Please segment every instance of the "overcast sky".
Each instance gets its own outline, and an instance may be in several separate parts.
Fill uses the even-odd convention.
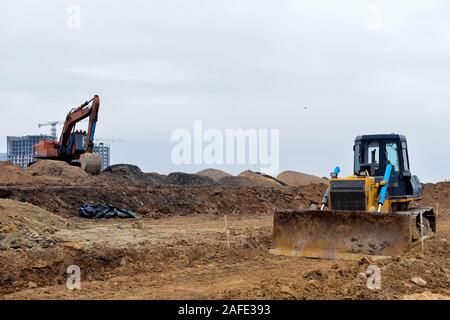
[[[38,128],[37,123],[64,119],[70,108],[99,93],[102,102],[97,137],[126,140],[112,145],[112,162],[137,164],[144,170],[166,173],[174,171],[196,172],[203,167],[177,166],[171,162],[170,153],[174,143],[170,141],[171,133],[178,128],[192,129],[194,120],[203,121],[204,128],[280,129],[280,170],[288,169],[326,176],[335,165],[340,165],[344,175],[352,173],[352,147],[355,136],[366,133],[402,133],[408,137],[412,171],[424,181],[436,181],[450,178],[450,105],[450,3],[444,0],[346,1],[253,0],[228,0],[92,1],[36,1],[0,0],[0,152],[6,152],[6,136],[48,133],[50,128]],[[67,28],[74,21],[72,4],[81,9],[80,29]],[[243,167],[217,167],[236,173]]]

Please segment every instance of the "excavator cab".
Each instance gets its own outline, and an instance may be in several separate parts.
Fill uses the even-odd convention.
[[[364,255],[383,257],[404,254],[414,244],[433,235],[436,231],[436,217],[432,208],[410,208],[411,203],[422,198],[422,189],[419,179],[410,172],[407,142],[405,136],[392,134],[358,136],[355,140],[354,149],[354,175],[342,178],[338,177],[340,170],[337,166],[330,177],[320,210],[283,210],[275,212],[273,233],[274,247],[271,253],[293,256],[334,259],[358,259]]]
[[[71,133],[69,141],[69,150],[70,154],[76,155],[80,155],[85,153],[86,151],[86,132],[84,131],[76,131],[72,133]]]

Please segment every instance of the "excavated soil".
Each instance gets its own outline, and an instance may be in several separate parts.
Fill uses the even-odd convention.
[[[315,176],[307,174],[294,171],[284,171],[277,176],[277,180],[278,180],[289,186],[296,187],[303,186],[311,184],[325,184],[326,180],[322,178]]]
[[[126,186],[131,185],[141,187],[153,187],[163,185],[165,180],[166,176],[155,173],[143,173],[139,167],[131,165],[125,165],[121,164],[119,165],[114,165],[109,167],[97,177],[97,183],[101,184],[105,184],[121,186],[123,185]]]
[[[166,184],[172,185],[187,186],[212,186],[216,185],[215,181],[211,178],[206,176],[196,175],[184,173],[176,172],[178,173],[173,173],[169,174],[165,180]]]
[[[218,182],[221,186],[230,187],[257,187],[259,184],[256,182],[245,177],[239,176],[228,176],[230,177],[225,177],[219,180]]]
[[[425,184],[422,205],[439,207],[438,235],[425,242],[423,255],[420,245],[404,256],[373,262],[368,259],[357,261],[336,261],[276,256],[270,254],[274,210],[282,208],[307,208],[319,205],[326,185],[315,184],[294,188],[281,185],[266,185],[247,178],[230,176],[215,180],[210,177],[206,180],[198,179],[199,175],[177,174],[173,177],[144,173],[137,167],[122,165],[112,167],[97,177],[81,175],[78,167],[71,173],[66,165],[45,162],[25,170],[0,162],[0,299],[295,299],[448,299],[450,295],[450,183]],[[78,217],[79,206],[88,203],[108,203],[140,213],[141,218],[137,220],[85,220]],[[381,290],[369,290],[361,276],[372,263],[381,269]],[[66,288],[67,268],[75,264],[81,268],[81,290],[72,291]],[[411,280],[420,276],[422,283],[417,284]]]
[[[0,192],[8,198],[23,202],[27,202],[54,212],[72,216],[77,215],[80,207],[87,204],[110,204],[120,208],[136,212],[142,215],[161,216],[199,214],[229,214],[233,213],[270,214],[276,209],[309,207],[313,204],[317,205],[321,201],[323,190],[322,186],[315,186],[309,187],[303,191],[299,189],[275,189],[254,187],[244,188],[235,188],[215,187],[211,188],[199,187],[180,187],[146,188],[126,187],[44,186],[39,188],[13,186],[15,187],[0,187]]]
[[[450,207],[450,182],[441,182],[436,184],[428,184],[424,185],[423,193],[424,197],[421,202],[421,206],[426,206],[435,208],[437,211],[446,210]]]
[[[125,164],[120,164],[111,166],[97,176],[91,176],[86,173],[80,168],[61,161],[42,160],[37,162],[25,169],[7,162],[0,162],[0,186],[104,186],[109,186],[151,188],[169,186],[207,187],[216,186],[220,187],[237,186],[282,187],[284,184],[269,176],[249,171],[244,172],[237,177],[225,173],[219,170],[208,169],[196,174],[190,174],[178,172],[171,173],[168,175],[161,175],[157,173],[145,173],[137,166]]]
[[[213,169],[209,168],[211,169],[206,169],[199,172],[197,172],[197,175],[209,177],[210,178],[217,182],[223,178],[227,177],[231,177],[231,175],[223,171],[217,169]]]
[[[243,177],[246,178],[259,185],[269,187],[278,187],[285,186],[283,185],[285,184],[270,176],[250,171],[246,171],[239,174],[239,177]]]
[[[335,261],[275,256],[270,254],[272,217],[268,215],[255,216],[234,214],[227,216],[229,235],[229,247],[224,217],[207,215],[176,216],[157,220],[144,218],[138,221],[126,221],[118,220],[91,222],[70,219],[70,227],[61,227],[54,233],[55,245],[48,248],[19,249],[0,251],[1,264],[0,297],[7,299],[231,299],[404,299],[437,296],[441,299],[450,297],[449,258],[450,217],[445,218],[439,236],[426,242],[424,256],[418,246],[405,256],[374,262],[381,270],[381,290],[370,291],[358,275],[366,271],[371,262],[366,259],[359,261]],[[82,286],[80,291],[71,291],[66,288],[66,268],[71,265],[80,266]],[[414,277],[420,277],[426,281],[424,288],[410,281]]]
[[[38,247],[48,248],[54,246],[57,241],[54,235],[57,230],[68,225],[67,220],[56,214],[52,214],[45,210],[27,203],[23,203],[10,200],[0,200],[0,250],[3,251],[10,249],[22,249]]]

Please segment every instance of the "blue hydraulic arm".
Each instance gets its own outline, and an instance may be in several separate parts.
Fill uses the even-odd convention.
[[[322,203],[321,210],[324,210],[325,205],[329,204],[328,203],[329,197],[329,187],[328,187],[323,198]],[[337,178],[340,172],[340,167],[337,166],[331,174],[331,178]]]
[[[380,212],[383,205],[386,199],[388,187],[389,187],[389,181],[391,176],[392,170],[392,165],[390,164],[388,164],[386,168],[385,174],[383,180],[383,185],[381,189],[378,201],[378,212]]]

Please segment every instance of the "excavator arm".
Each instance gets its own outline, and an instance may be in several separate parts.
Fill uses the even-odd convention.
[[[95,95],[94,98],[89,101],[87,101],[78,107],[71,110],[67,116],[61,135],[59,143],[59,151],[60,155],[69,155],[71,151],[70,148],[70,138],[73,131],[77,123],[89,117],[89,122],[86,142],[87,146],[86,152],[91,153],[93,149],[94,143],[94,139],[96,124],[98,120],[98,115],[100,104],[100,100],[98,95]]]
[[[98,114],[100,105],[100,101],[98,96],[96,94],[93,99],[93,103],[91,108],[91,112],[90,116],[88,129],[87,136],[87,152],[90,153],[93,151],[96,126],[98,119]]]

